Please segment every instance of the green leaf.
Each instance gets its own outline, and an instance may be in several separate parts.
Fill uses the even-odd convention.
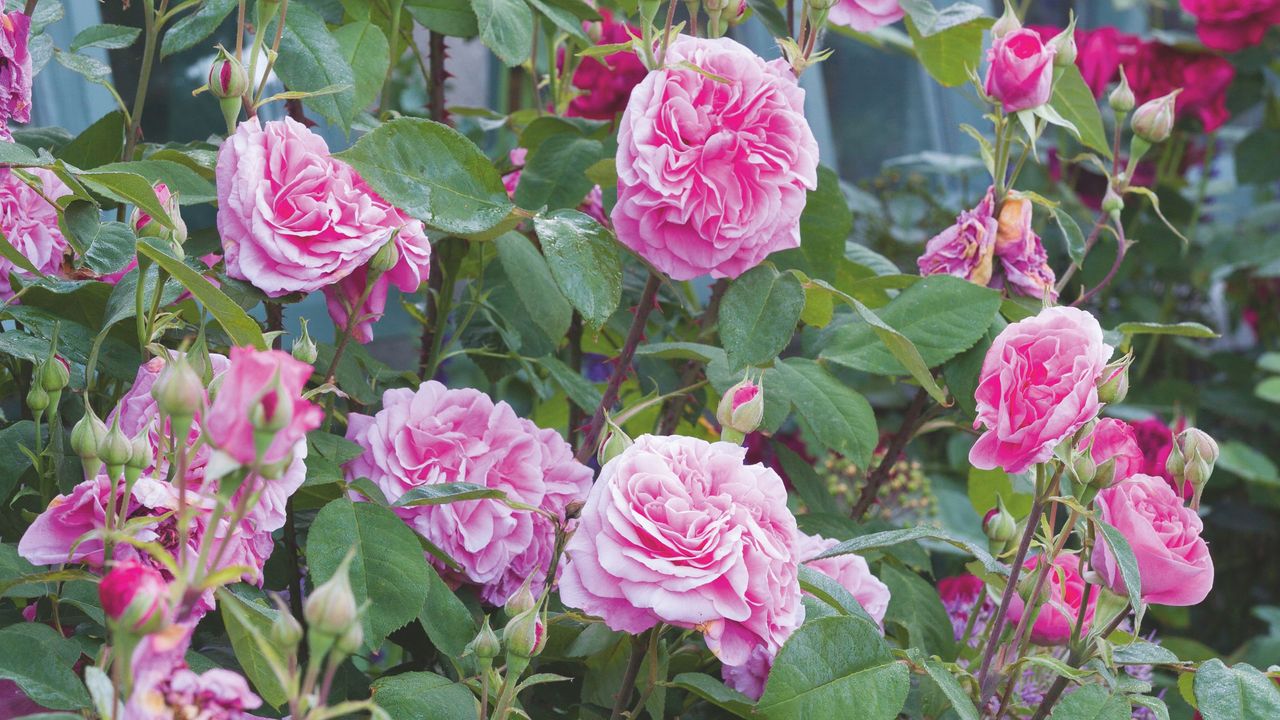
[[[987,571],[1001,575],[1008,575],[1008,569],[998,561],[984,548],[944,530],[929,526],[916,526],[908,529],[892,530],[862,535],[843,542],[822,553],[817,559],[837,556],[854,552],[861,552],[889,547],[897,544],[925,539],[939,540],[950,544],[967,552],[979,560]]]
[[[1275,486],[1280,484],[1280,472],[1273,461],[1261,452],[1239,441],[1233,440],[1222,443],[1218,463],[1219,467],[1247,481]]]
[[[905,23],[917,57],[926,70],[937,82],[946,87],[957,87],[966,83],[971,72],[976,71],[981,61],[985,29],[991,25],[991,18],[980,18],[931,34],[923,34],[913,18],[907,17]]]
[[[685,342],[658,342],[642,345],[636,349],[636,355],[642,357],[652,357],[664,359],[673,359],[696,360],[705,364],[724,356],[722,349],[713,346],[699,343]]]
[[[137,245],[138,254],[148,257],[191,293],[214,317],[236,345],[266,349],[266,344],[258,325],[245,311],[199,273],[168,253],[166,248],[153,238],[140,239]]]
[[[790,358],[774,365],[777,382],[784,386],[784,391],[791,400],[801,421],[811,432],[815,439],[825,447],[846,456],[856,464],[865,467],[869,462],[878,439],[875,416],[865,398],[842,383],[814,361],[801,358]]]
[[[135,268],[128,273],[113,287],[105,305],[101,331],[105,333],[116,323],[134,316],[136,309],[136,284],[138,280],[138,270]],[[166,282],[160,304],[166,306],[174,302],[185,290],[178,282]],[[144,290],[144,297],[153,297],[158,276],[157,268],[153,267],[147,269]]]
[[[547,355],[539,358],[538,363],[548,371],[548,375],[563,389],[568,399],[587,413],[593,413],[601,400],[601,392],[581,374],[575,371],[553,355]]]
[[[99,275],[109,274],[121,270],[135,257],[136,237],[130,227],[124,223],[109,221],[97,225],[97,232],[92,238],[83,260],[85,265]]]
[[[307,106],[344,129],[348,128],[356,112],[355,93],[356,76],[336,38],[329,31],[322,17],[304,4],[292,3],[288,10],[274,71],[290,90],[312,92],[332,86],[346,87],[343,91],[311,97],[304,101]],[[277,21],[273,21],[267,30],[270,38]]]
[[[74,53],[84,48],[122,49],[128,47],[134,43],[142,31],[138,28],[111,24],[100,24],[88,27],[81,31],[73,38],[69,47],[70,51]]]
[[[448,678],[429,672],[408,672],[379,679],[372,684],[372,698],[374,702],[396,720],[475,720],[477,713],[477,702],[471,691],[464,685],[452,682]]]
[[[173,229],[173,221],[159,201],[150,181],[131,171],[107,170],[97,169],[77,173],[75,177],[91,190],[119,202],[131,203],[141,209],[166,228]]]
[[[22,167],[27,166],[41,166],[45,165],[30,148],[15,142],[0,143],[0,162],[6,165]]]
[[[986,332],[1000,307],[1000,293],[950,276],[936,275],[921,279],[876,312],[881,320],[913,344],[927,367],[936,367],[974,345]],[[820,357],[862,371],[884,375],[909,374],[890,349],[876,339],[877,329],[869,323],[857,323],[840,328]]]
[[[469,38],[476,36],[478,32],[477,18],[468,0],[406,0],[405,9],[421,24],[431,30],[450,36]]]
[[[1280,166],[1268,159],[1280,156],[1280,129],[1264,127],[1255,130],[1241,140],[1235,147],[1234,152],[1236,181],[1241,184],[1262,184],[1271,182],[1280,177]]]
[[[465,482],[447,482],[436,484],[418,486],[404,493],[393,503],[394,507],[439,505],[468,500],[489,499],[505,500],[506,494],[502,490]]]
[[[1195,674],[1194,691],[1198,708],[1205,720],[1236,720],[1280,717],[1280,691],[1271,679],[1253,667],[1243,663],[1228,668],[1221,660],[1214,659],[1202,664]]]
[[[215,185],[191,168],[171,160],[148,159],[123,163],[114,163],[102,166],[97,170],[130,172],[142,177],[152,184],[160,182],[165,183],[171,193],[176,193],[178,201],[183,205],[210,203],[217,199]]]
[[[834,281],[839,263],[843,258],[847,239],[853,228],[854,217],[842,190],[838,176],[832,169],[821,165],[818,170],[818,187],[807,193],[805,207],[800,220],[801,246],[799,250],[807,262],[806,272],[812,276]]]
[[[861,618],[874,623],[875,621],[848,590],[826,574],[802,563],[799,568],[799,583],[802,591],[826,604],[841,615]]]
[[[764,263],[750,270],[733,281],[725,292],[719,311],[719,327],[721,339],[732,368],[766,364],[775,359],[790,342],[805,304],[804,291],[799,280],[790,272],[781,272],[770,263]]]
[[[31,261],[16,248],[12,245],[2,231],[0,231],[0,255],[2,255],[20,269],[37,277],[42,278],[46,277]],[[0,142],[0,146],[6,143]]]
[[[839,616],[819,619],[804,625],[791,635],[778,654],[769,675],[764,693],[756,707],[757,714],[769,720],[787,720],[828,716],[836,708],[857,708],[858,720],[893,720],[903,708],[910,685],[909,672],[904,664],[894,659],[874,623],[856,618]]]
[[[612,234],[592,218],[576,210],[559,210],[534,218],[534,228],[541,243],[543,253],[553,279],[566,299],[579,311],[586,322],[595,329],[601,328],[616,310],[621,300],[622,282],[622,262],[617,243]]]
[[[1055,72],[1062,71],[1053,83],[1052,95],[1049,104],[1063,118],[1071,123],[1077,129],[1079,139],[1084,145],[1108,158],[1112,158],[1112,150],[1108,141],[1096,100],[1077,67],[1073,64],[1062,68],[1055,68]]]
[[[1280,403],[1280,377],[1269,377],[1258,384],[1255,389],[1255,395],[1260,398],[1269,402],[1276,403]]]
[[[957,716],[962,720],[980,720],[979,715],[968,694],[953,674],[939,661],[930,659],[922,663],[930,677],[950,703]]]
[[[549,339],[557,341],[565,335],[571,321],[572,309],[556,285],[547,263],[543,257],[524,236],[513,232],[498,237],[494,242],[498,252],[498,258],[514,291],[533,321]]]
[[[1117,332],[1128,335],[1171,335],[1201,339],[1210,339],[1220,337],[1214,330],[1202,324],[1194,322],[1184,322],[1169,324],[1150,322],[1126,322],[1118,325],[1113,329]]]
[[[497,171],[484,155],[469,139],[445,125],[422,119],[400,118],[383,124],[363,137],[353,147],[335,156],[354,167],[376,192],[391,203],[430,226],[449,233],[464,235],[482,233],[504,221],[513,209]]]
[[[723,682],[703,673],[686,672],[676,675],[671,681],[671,685],[683,689],[700,698],[740,718],[751,718],[753,704],[750,698],[744,694],[728,687]]]
[[[553,209],[577,207],[595,184],[586,176],[586,170],[600,159],[604,152],[602,142],[570,133],[559,133],[544,140],[529,154],[519,179],[514,198],[516,205],[535,212],[544,206]]]
[[[1112,553],[1119,568],[1122,580],[1125,585],[1128,599],[1130,604],[1135,610],[1141,607],[1141,582],[1139,566],[1128,541],[1118,529],[1098,519],[1095,522]]]
[[[998,468],[990,470],[979,469],[970,466],[967,479],[967,494],[976,513],[981,516],[996,506],[998,497],[1003,499],[1006,507],[1015,518],[1025,517],[1029,512],[1033,502],[1033,488],[1027,483],[1022,483],[1021,493],[1015,487],[1014,478]]]
[[[375,24],[364,20],[344,25],[333,31],[333,35],[342,51],[344,58],[351,67],[354,75],[354,86],[353,105],[356,111],[370,106],[380,95],[388,71],[390,50],[387,38]]]
[[[29,420],[19,420],[0,430],[0,456],[7,460],[0,464],[0,502],[6,501],[20,478],[32,465],[29,457],[18,449],[22,447],[35,449],[35,424]]]
[[[281,683],[272,664],[283,667],[283,660],[270,643],[271,627],[280,612],[262,602],[254,601],[228,588],[223,588],[217,592],[220,614],[237,660],[256,692],[270,706],[279,707],[287,701],[287,691]]]
[[[125,121],[123,112],[117,110],[104,115],[59,150],[56,156],[68,164],[84,169],[93,168],[113,162],[120,157],[124,144]]]
[[[469,610],[454,594],[435,571],[427,573],[427,595],[418,618],[433,643],[444,655],[454,658],[460,658],[467,645],[475,638],[478,631],[476,623]]]
[[[985,17],[985,12],[982,8],[967,2],[959,2],[951,4],[941,10],[936,9],[930,0],[903,0],[900,6],[917,27],[920,34],[924,36],[931,36],[980,20],[991,22],[991,18]]]
[[[33,623],[19,623],[0,629],[0,647],[5,648],[0,654],[0,678],[14,681],[30,699],[42,706],[56,710],[75,710],[88,707],[91,701],[87,691],[71,667],[80,652],[65,653],[71,642],[49,626]]]
[[[358,604],[371,603],[363,616],[366,644],[376,648],[386,635],[417,617],[422,609],[428,590],[428,574],[435,572],[426,563],[421,546],[412,530],[391,510],[374,504],[339,498],[322,508],[311,525],[306,548],[313,587],[331,578],[348,551],[355,552],[349,570],[351,582]]]
[[[1177,654],[1167,648],[1152,642],[1140,639],[1136,639],[1129,643],[1115,646],[1112,651],[1112,657],[1117,664],[1139,665],[1172,664],[1179,662]]]
[[[238,4],[238,0],[204,0],[196,11],[184,16],[165,32],[161,47],[161,57],[164,58],[192,47],[211,35]]]
[[[85,55],[54,49],[55,57],[59,63],[68,69],[80,75],[91,83],[101,85],[105,87],[111,87],[111,67],[96,58]]]
[[[472,0],[472,7],[475,13],[480,40],[507,66],[512,67],[519,65],[529,58],[532,48],[534,14],[525,0]]]
[[[818,476],[811,463],[786,446],[775,440],[773,447],[780,463],[792,487],[805,505],[808,512],[832,512],[836,510],[834,502],[824,480]]]
[[[579,41],[584,45],[590,46],[593,42],[587,35],[582,26],[582,19],[577,16],[569,9],[556,6],[560,4],[552,0],[528,0],[528,3],[549,20],[556,27]]]
[[[1074,264],[1079,265],[1083,262],[1085,253],[1085,238],[1079,226],[1069,213],[1058,206],[1053,206],[1051,210],[1056,223],[1064,238],[1065,245],[1071,260]]]
[[[1103,687],[1096,685],[1085,685],[1062,697],[1051,715],[1051,720],[1129,720],[1131,713],[1130,704],[1125,696],[1110,693]]]
[[[900,641],[913,647],[922,648],[926,653],[939,656],[946,660],[954,659],[956,652],[954,629],[937,593],[931,584],[916,574],[890,563],[881,563],[879,577],[890,590],[890,602],[885,615],[885,627],[897,626],[907,633],[907,637],[899,637]]]
[[[765,26],[774,37],[784,38],[789,36],[787,20],[774,0],[746,0],[753,13]]]

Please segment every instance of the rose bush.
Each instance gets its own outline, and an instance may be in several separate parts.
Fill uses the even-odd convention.
[[[73,33],[65,2],[9,2],[0,30],[0,716],[128,718],[751,718],[859,717],[874,720],[1280,717],[1271,622],[1280,581],[1271,570],[1279,400],[1275,225],[1274,8],[1262,2],[1186,2],[1153,33],[1079,27],[1063,8],[1009,7],[996,19],[975,5],[865,0],[652,3],[149,0],[98,4],[104,23]],[[896,139],[894,99],[863,84],[882,61],[928,82],[903,125],[928,126],[941,146],[869,167]],[[73,131],[29,124],[59,116],[49,62],[102,87],[118,107]],[[872,125],[839,114],[848,97],[869,108]],[[208,81],[164,102],[157,88]],[[495,92],[458,96],[483,76]],[[1057,26],[1022,26],[1028,13]]]

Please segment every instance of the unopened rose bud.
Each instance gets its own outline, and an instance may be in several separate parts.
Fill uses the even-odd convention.
[[[119,417],[117,416],[113,421],[98,447],[97,452],[98,456],[106,466],[109,477],[113,480],[118,479],[132,455],[132,445],[129,439],[119,427]]]
[[[396,230],[376,253],[370,262],[370,270],[374,273],[380,274],[388,272],[397,266],[399,259],[399,252],[396,240],[399,230]]]
[[[522,585],[507,601],[503,609],[508,618],[513,618],[535,607],[538,603],[531,589],[531,584],[532,576],[529,576]]]
[[[1108,488],[1116,484],[1117,456],[1113,455],[1097,466],[1097,470],[1089,486],[1095,490],[1100,490]]]
[[[1088,448],[1083,448],[1075,457],[1072,461],[1072,471],[1075,479],[1081,488],[1086,487],[1092,483],[1097,472],[1098,468],[1092,458],[1091,453]]]
[[[597,451],[597,458],[602,467],[615,457],[620,454],[633,444],[633,440],[610,418],[606,416],[606,423]]]
[[[1102,210],[1114,218],[1119,216],[1124,207],[1123,197],[1116,192],[1113,185],[1109,183],[1101,205]]]
[[[340,653],[348,656],[356,654],[362,648],[364,639],[364,633],[362,624],[357,621],[352,624],[337,640],[335,644],[335,649]]]
[[[501,641],[491,627],[489,617],[486,616],[480,630],[474,639],[465,648],[483,662],[490,661],[501,653]]]
[[[1108,102],[1110,106],[1116,113],[1121,114],[1126,113],[1133,109],[1136,103],[1136,98],[1127,80],[1123,66],[1119,67],[1120,83],[1108,96]]]
[[[341,563],[332,577],[313,590],[304,603],[304,615],[311,631],[335,639],[343,635],[354,624],[358,623],[358,608],[348,574],[352,555],[348,554]]]
[[[1162,142],[1170,136],[1175,122],[1176,97],[1182,90],[1178,89],[1164,96],[1145,102],[1135,110],[1131,122],[1131,126],[1135,134],[1144,140],[1154,144]]]
[[[568,503],[565,507],[565,518],[568,520],[576,519],[580,516],[582,508],[585,506],[585,502],[581,500],[575,500]]]
[[[256,433],[274,433],[288,426],[293,416],[294,403],[287,397],[287,393],[277,373],[262,396],[252,409],[250,413],[250,421]]]
[[[86,404],[85,413],[72,429],[70,440],[70,448],[80,459],[87,479],[96,476],[102,464],[98,454],[98,449],[105,437],[108,430],[106,426],[96,415],[92,409]]]
[[[511,619],[504,628],[503,641],[509,655],[527,659],[538,655],[546,643],[546,631],[545,622],[538,607],[533,607]]]
[[[1001,497],[997,495],[997,505],[986,513],[983,519],[982,528],[989,541],[989,547],[993,553],[1000,554],[1006,551],[1017,535],[1017,524],[1015,519],[1005,506]]]
[[[1128,371],[1133,359],[1131,351],[1119,359],[1105,366],[1098,380],[1098,396],[1100,403],[1115,404],[1122,402],[1127,395],[1129,387]]]
[[[1078,53],[1077,45],[1074,37],[1075,25],[1075,19],[1072,15],[1070,23],[1066,29],[1051,39],[1049,46],[1055,50],[1053,61],[1055,66],[1064,67],[1074,64]]]
[[[729,389],[722,398],[717,409],[717,418],[723,429],[733,431],[743,436],[756,430],[763,418],[764,402],[762,388],[748,377]],[[732,439],[740,441],[741,437]]]
[[[316,344],[309,334],[308,323],[307,318],[300,318],[301,332],[297,339],[293,342],[291,353],[294,358],[306,364],[314,364],[318,356],[318,349]]]
[[[601,21],[594,21],[586,24],[584,30],[586,34],[593,44],[598,44],[601,42],[603,35],[603,27]]]
[[[189,362],[187,355],[181,354],[170,360],[153,385],[150,392],[161,412],[173,418],[190,418],[203,409],[204,399],[204,386],[199,375]]]
[[[238,99],[243,95],[247,88],[248,80],[245,70],[239,61],[230,53],[219,45],[218,52],[210,68],[208,79],[209,90],[214,97],[221,99],[233,98]]]
[[[279,648],[292,653],[301,642],[304,634],[302,626],[286,607],[280,606],[276,619],[271,626],[270,633],[271,642]]]
[[[1006,0],[1003,13],[991,27],[992,39],[998,39],[1012,32],[1019,30],[1022,26],[1011,4]]]
[[[157,182],[152,186],[157,199],[173,223],[172,229],[163,226],[154,220],[152,216],[136,206],[129,221],[138,237],[152,237],[171,241],[180,247],[187,241],[188,231],[181,214],[181,209],[178,196],[170,191],[165,183]]]
[[[126,463],[124,471],[126,482],[130,487],[146,469],[154,465],[154,451],[151,444],[147,426],[145,426],[130,441],[131,450],[129,459]]]
[[[99,596],[104,614],[111,625],[120,631],[135,635],[144,635],[162,628],[167,622],[170,611],[169,588],[163,577],[155,568],[133,561],[119,563],[104,576],[99,585]]]
[[[41,417],[50,404],[50,398],[48,393],[43,389],[39,383],[33,383],[26,397],[26,404],[36,418]]]
[[[69,365],[67,361],[55,354],[42,363],[39,370],[39,378],[41,387],[47,392],[52,393],[59,392],[66,388],[70,381]]]
[[[1182,489],[1188,484],[1194,489],[1192,508],[1198,508],[1201,495],[1211,475],[1220,452],[1218,445],[1212,437],[1197,428],[1189,428],[1176,435],[1166,467]]]

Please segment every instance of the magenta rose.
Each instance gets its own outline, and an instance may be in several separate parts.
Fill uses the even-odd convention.
[[[992,273],[992,259],[995,248],[997,229],[997,221],[993,214],[993,192],[989,190],[977,206],[960,214],[955,223],[931,239],[917,262],[921,276],[943,274],[962,278],[979,285],[985,286],[990,282]]]
[[[672,279],[686,280],[703,275],[736,278],[775,251],[799,246],[799,220],[809,190],[816,188],[818,147],[803,113],[803,94],[790,67],[782,60],[766,62],[732,38],[702,39],[682,35],[668,47],[665,68],[651,72],[634,90],[620,123],[617,150],[618,198],[611,215],[618,239]]]
[[[1139,103],[1165,95],[1180,88],[1184,91],[1176,97],[1175,111],[1178,118],[1193,116],[1200,120],[1206,132],[1212,132],[1230,119],[1230,113],[1226,106],[1226,94],[1235,77],[1235,67],[1227,59],[1213,54],[1190,52],[1181,48],[1156,42],[1147,42],[1143,46],[1134,66],[1125,65],[1125,71]]]
[[[1111,459],[1115,458],[1115,470],[1112,483],[1119,483],[1138,473],[1143,472],[1146,466],[1146,460],[1132,426],[1123,420],[1111,418],[1103,418],[1098,421],[1093,431],[1084,441],[1084,445],[1090,448],[1090,456],[1094,463],[1099,466]]]
[[[0,140],[12,140],[8,124],[10,120],[25,123],[30,121],[33,71],[32,59],[28,49],[30,30],[30,18],[21,12],[16,11],[8,13],[0,13]]]
[[[988,622],[994,614],[996,606],[987,591],[986,584],[978,577],[970,574],[941,578],[936,585],[940,599],[952,623],[954,637],[958,641],[964,639],[968,629],[968,643],[970,647],[976,647]],[[978,615],[970,624],[970,618],[976,607]],[[983,597],[981,604],[977,601]]]
[[[725,442],[710,443],[693,437],[644,435],[603,467],[581,513],[581,526],[567,545],[559,595],[566,605],[600,617],[614,630],[637,634],[661,622],[702,632],[711,651],[726,665],[744,665],[756,647],[772,655],[800,623],[803,615],[798,580],[797,530],[780,477],[761,465],[744,465],[744,448]]]
[[[1163,479],[1143,474],[1137,474],[1120,484],[1099,493],[1098,502],[1102,520],[1116,528],[1127,540],[1137,561],[1141,583],[1141,596],[1144,602],[1163,605],[1184,606],[1199,604],[1213,587],[1214,567],[1207,545],[1201,536],[1203,525],[1198,515],[1183,504],[1182,500]],[[1113,554],[1105,542],[1097,542],[1091,560],[1092,566],[1112,590],[1121,595],[1126,594],[1126,587]]]
[[[1000,262],[1006,284],[1012,292],[1039,299],[1046,297],[1055,301],[1058,296],[1055,273],[1048,264],[1046,251],[1040,238],[1032,229],[1032,203],[1029,199],[1012,195],[1006,198],[999,215],[995,254]]]
[[[24,169],[39,181],[39,192],[22,181],[14,171],[0,168],[0,231],[13,247],[43,273],[55,276],[62,276],[65,257],[69,246],[59,227],[56,209],[45,198],[53,201],[71,191],[49,170]],[[27,275],[6,257],[0,255],[0,300],[9,300],[14,294],[10,281],[10,272]]]
[[[1053,568],[1048,572],[1040,598],[1041,607],[1031,629],[1031,641],[1039,645],[1049,646],[1064,645],[1069,641],[1083,601],[1086,584],[1079,571],[1080,557],[1072,552],[1062,552],[1054,559]],[[1009,621],[1016,624],[1020,621],[1025,611],[1025,601],[1018,593],[1012,597],[1008,612]],[[1092,588],[1085,611],[1082,634],[1087,632],[1094,618],[1099,591]],[[1027,577],[1032,577],[1042,557],[1036,556],[1024,562],[1023,571]]]
[[[217,226],[223,243],[228,276],[247,281],[273,298],[292,292],[312,292],[340,280],[365,264],[403,222],[389,205],[368,190],[351,167],[330,157],[325,140],[290,118],[261,124],[255,117],[239,125],[235,133],[225,140],[219,152],[216,171],[218,202]]]
[[[1001,468],[1010,473],[1018,473],[1051,457],[1054,447],[1095,417],[1099,408],[1096,383],[1113,351],[1103,341],[1102,330],[1094,316],[1075,308],[1050,307],[1035,316],[1009,325],[999,334],[985,356],[975,397],[978,405],[974,428],[986,428],[969,453],[972,465],[982,469]]]
[[[1034,30],[1023,28],[1008,33],[994,40],[988,54],[988,65],[984,88],[987,94],[1002,105],[1003,112],[1011,113],[1040,106],[1048,102],[1051,92],[1054,49],[1045,43]]]
[[[157,629],[167,621],[170,610],[168,584],[159,571],[147,565],[133,561],[126,561],[116,565],[102,579],[98,587],[99,596],[104,615],[108,620],[126,625],[132,632],[143,632]]]
[[[571,101],[567,110],[567,115],[601,120],[612,121],[624,110],[632,90],[647,75],[647,70],[635,52],[621,51],[600,58],[584,57],[575,70],[571,83],[581,93]],[[641,35],[640,29],[625,22],[615,20],[611,12],[603,8],[599,10],[601,18],[597,44],[604,45],[626,43]]]
[[[382,409],[373,416],[352,413],[346,437],[365,448],[365,452],[345,467],[348,479],[369,478],[392,503],[416,487],[455,482],[467,482],[503,491],[512,500],[543,509],[562,517],[568,503],[585,498],[591,483],[591,470],[574,460],[572,450],[556,431],[543,429],[520,417],[504,402],[495,403],[485,394],[473,389],[451,389],[431,380],[415,390],[395,389],[384,392]],[[443,576],[452,582],[477,585],[485,602],[500,606],[530,578],[534,595],[541,593],[554,549],[554,526],[545,516],[487,499],[436,505],[410,506],[394,509],[406,523],[453,558],[462,569],[456,571],[430,558]]]
[[[1234,52],[1260,43],[1269,28],[1280,23],[1280,0],[1181,0],[1181,8],[1197,19],[1196,31],[1199,38],[1207,47],[1224,52]]]
[[[904,12],[898,0],[838,0],[828,13],[828,21],[832,24],[847,27],[860,32],[868,32],[895,22],[903,17]]]
[[[300,396],[312,372],[312,367],[279,350],[260,351],[246,347],[232,347],[228,369],[221,377],[203,424],[209,443],[242,465],[271,465],[292,457],[295,446],[305,438],[306,433],[318,427],[324,417],[320,407]],[[260,434],[268,437],[262,444],[256,440]]]

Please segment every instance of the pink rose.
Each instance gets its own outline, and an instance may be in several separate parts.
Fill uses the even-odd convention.
[[[1143,42],[1138,36],[1120,31],[1113,27],[1106,26],[1092,29],[1076,29],[1074,35],[1077,46],[1077,56],[1075,62],[1095,98],[1102,98],[1112,83],[1118,81],[1119,66],[1123,65],[1131,77],[1138,54]],[[1027,29],[1034,30],[1046,44],[1063,30],[1059,27],[1040,25],[1027,25]]]
[[[703,632],[710,650],[726,665],[744,665],[756,647],[772,655],[802,620],[798,575],[797,530],[780,477],[764,466],[743,464],[745,449],[725,442],[710,443],[693,437],[644,435],[603,467],[581,513],[581,527],[565,547],[566,566],[559,590],[566,605],[600,617],[614,630],[637,634],[661,622]]]
[[[572,76],[572,85],[581,93],[570,102],[566,114],[570,116],[584,117],[599,120],[613,121],[625,107],[632,90],[647,75],[647,70],[635,52],[621,51],[600,58],[584,57]],[[640,29],[623,21],[617,21],[608,10],[600,9],[599,35],[597,43],[603,45],[626,43],[641,35]]]
[[[1150,475],[1136,474],[1127,481],[1099,493],[1098,500],[1102,520],[1116,528],[1127,540],[1137,561],[1142,586],[1141,595],[1144,602],[1164,605],[1185,606],[1198,604],[1206,597],[1213,585],[1214,567],[1206,543],[1201,537],[1203,526],[1199,516],[1189,508],[1166,482]],[[1092,565],[1112,590],[1122,595],[1126,593],[1125,585],[1114,556],[1105,542],[1097,542],[1091,559]]]
[[[118,564],[103,577],[98,587],[100,601],[105,617],[116,623],[125,623],[132,632],[146,632],[157,629],[166,622],[170,611],[168,585],[160,572],[149,566],[133,561],[126,561]]]
[[[228,276],[247,281],[271,297],[316,290],[342,279],[366,263],[403,222],[391,207],[370,191],[351,167],[330,157],[325,140],[290,118],[261,124],[256,117],[240,124],[219,150],[216,173],[219,206],[217,224],[224,248]]]
[[[233,671],[216,668],[197,674],[188,667],[184,657],[190,646],[194,623],[184,625],[176,624],[144,638],[134,651],[131,660],[133,684],[123,715],[131,720],[169,720],[190,715],[201,720],[245,720],[256,717],[244,712],[261,706],[261,699],[251,691],[245,679]]]
[[[1041,606],[1031,629],[1032,642],[1044,646],[1064,645],[1069,641],[1083,601],[1086,584],[1079,571],[1080,557],[1072,552],[1062,552],[1054,560],[1054,567],[1048,572],[1040,598]],[[1016,624],[1020,621],[1025,610],[1025,602],[1021,595],[1016,594],[1012,597],[1008,612],[1009,621]],[[1085,611],[1082,633],[1087,632],[1094,618],[1099,591],[1092,588]],[[1027,577],[1032,577],[1042,556],[1034,556],[1023,564],[1023,571]]]
[[[758,700],[763,694],[776,653],[767,651],[762,644],[753,647],[745,663],[738,665],[721,664],[722,677],[726,685],[733,689],[746,695],[753,700]]]
[[[1116,462],[1113,483],[1119,483],[1144,470],[1146,461],[1132,426],[1125,421],[1112,418],[1104,418],[1099,420],[1093,431],[1084,441],[1084,446],[1090,447],[1090,456],[1094,463],[1099,466],[1113,458]]]
[[[229,368],[221,378],[204,423],[206,437],[211,444],[245,466],[270,465],[292,457],[295,445],[305,438],[306,433],[318,427],[324,417],[320,407],[300,397],[313,368],[278,350],[260,351],[245,347],[232,347]],[[268,437],[260,448],[257,439],[259,432]]]
[[[1032,204],[1029,199],[1012,195],[1006,198],[1000,212],[995,250],[995,254],[999,258],[1006,282],[1013,292],[1039,299],[1047,296],[1051,300],[1057,300],[1056,277],[1047,260],[1047,255],[1040,238],[1032,229]]]
[[[732,38],[700,39],[682,35],[668,47],[665,68],[651,72],[635,89],[620,122],[617,153],[618,199],[611,215],[619,240],[672,279],[686,280],[703,275],[736,278],[775,251],[799,246],[799,219],[805,205],[807,191],[816,188],[818,146],[803,113],[804,93],[785,61],[766,62]],[[680,66],[689,62],[703,72]]]
[[[1002,468],[1012,474],[1049,459],[1055,446],[1096,416],[1099,408],[1096,383],[1113,350],[1103,342],[1101,327],[1093,316],[1076,308],[1050,307],[1035,316],[1009,325],[999,334],[985,356],[975,397],[978,405],[974,428],[987,428],[970,451],[970,462],[980,469]]]
[[[1171,428],[1158,417],[1154,416],[1142,421],[1131,423],[1138,445],[1142,450],[1145,461],[1144,468],[1138,472],[1164,479],[1175,492],[1179,490],[1176,481],[1167,468],[1167,461],[1173,447],[1173,437],[1187,427],[1185,418],[1179,417]],[[1189,484],[1181,488],[1184,501],[1188,501],[1194,496],[1194,488]]]
[[[828,13],[828,21],[833,24],[847,27],[859,32],[869,32],[886,25],[892,24],[903,17],[904,12],[898,0],[838,0]]]
[[[968,645],[975,648],[981,636],[996,609],[995,603],[988,594],[985,583],[979,577],[969,574],[943,578],[938,581],[937,588],[940,599],[951,620],[955,640],[962,641],[968,629]],[[976,610],[979,616],[970,622],[971,614]],[[982,602],[978,602],[981,596]]]
[[[1197,19],[1196,31],[1199,38],[1207,47],[1224,52],[1234,52],[1258,44],[1270,27],[1280,23],[1280,3],[1276,0],[1181,0],[1181,8]]]
[[[1054,49],[1044,43],[1035,31],[1024,28],[1008,33],[994,40],[988,54],[988,67],[984,87],[986,93],[1000,103],[1004,112],[1011,113],[1040,106],[1048,102],[1051,92]]]
[[[393,502],[418,486],[464,481],[503,491],[510,499],[547,510],[563,518],[566,504],[585,497],[591,483],[591,470],[575,461],[570,446],[553,430],[542,429],[520,417],[505,402],[494,403],[487,395],[472,389],[451,389],[431,380],[416,390],[395,389],[384,392],[382,410],[373,415],[350,414],[347,438],[365,447],[365,452],[346,466],[347,478],[368,478]],[[416,531],[442,549],[462,567],[457,572],[432,559],[444,578],[479,586],[484,601],[501,606],[530,577],[534,595],[541,593],[554,548],[554,525],[540,514],[516,509],[496,500],[485,499],[444,504],[396,508],[396,513]]]
[[[985,286],[990,282],[992,273],[992,259],[996,241],[997,221],[993,214],[993,194],[990,189],[975,208],[962,212],[957,218],[955,223],[931,239],[917,263],[921,275],[945,274],[966,279],[976,284]]]
[[[37,192],[20,179],[15,172],[7,169],[0,169],[0,231],[13,247],[43,273],[55,276],[61,275],[69,246],[59,227],[56,210],[45,198],[55,200],[71,191],[51,171],[33,168],[24,170],[40,180],[41,190]],[[0,300],[9,300],[14,294],[10,281],[11,271],[26,277],[25,273],[7,258],[0,255]],[[0,66],[0,76],[4,67]]]
[[[33,71],[32,59],[28,50],[30,30],[30,18],[18,11],[0,14],[0,140],[13,140],[7,123],[12,120],[25,123],[30,121]]]
[[[890,599],[889,588],[872,574],[866,560],[856,552],[820,560],[811,559],[839,544],[839,540],[823,538],[819,535],[809,535],[799,532],[795,548],[798,555],[810,567],[830,577],[847,590],[877,623],[883,625],[884,618]]]

